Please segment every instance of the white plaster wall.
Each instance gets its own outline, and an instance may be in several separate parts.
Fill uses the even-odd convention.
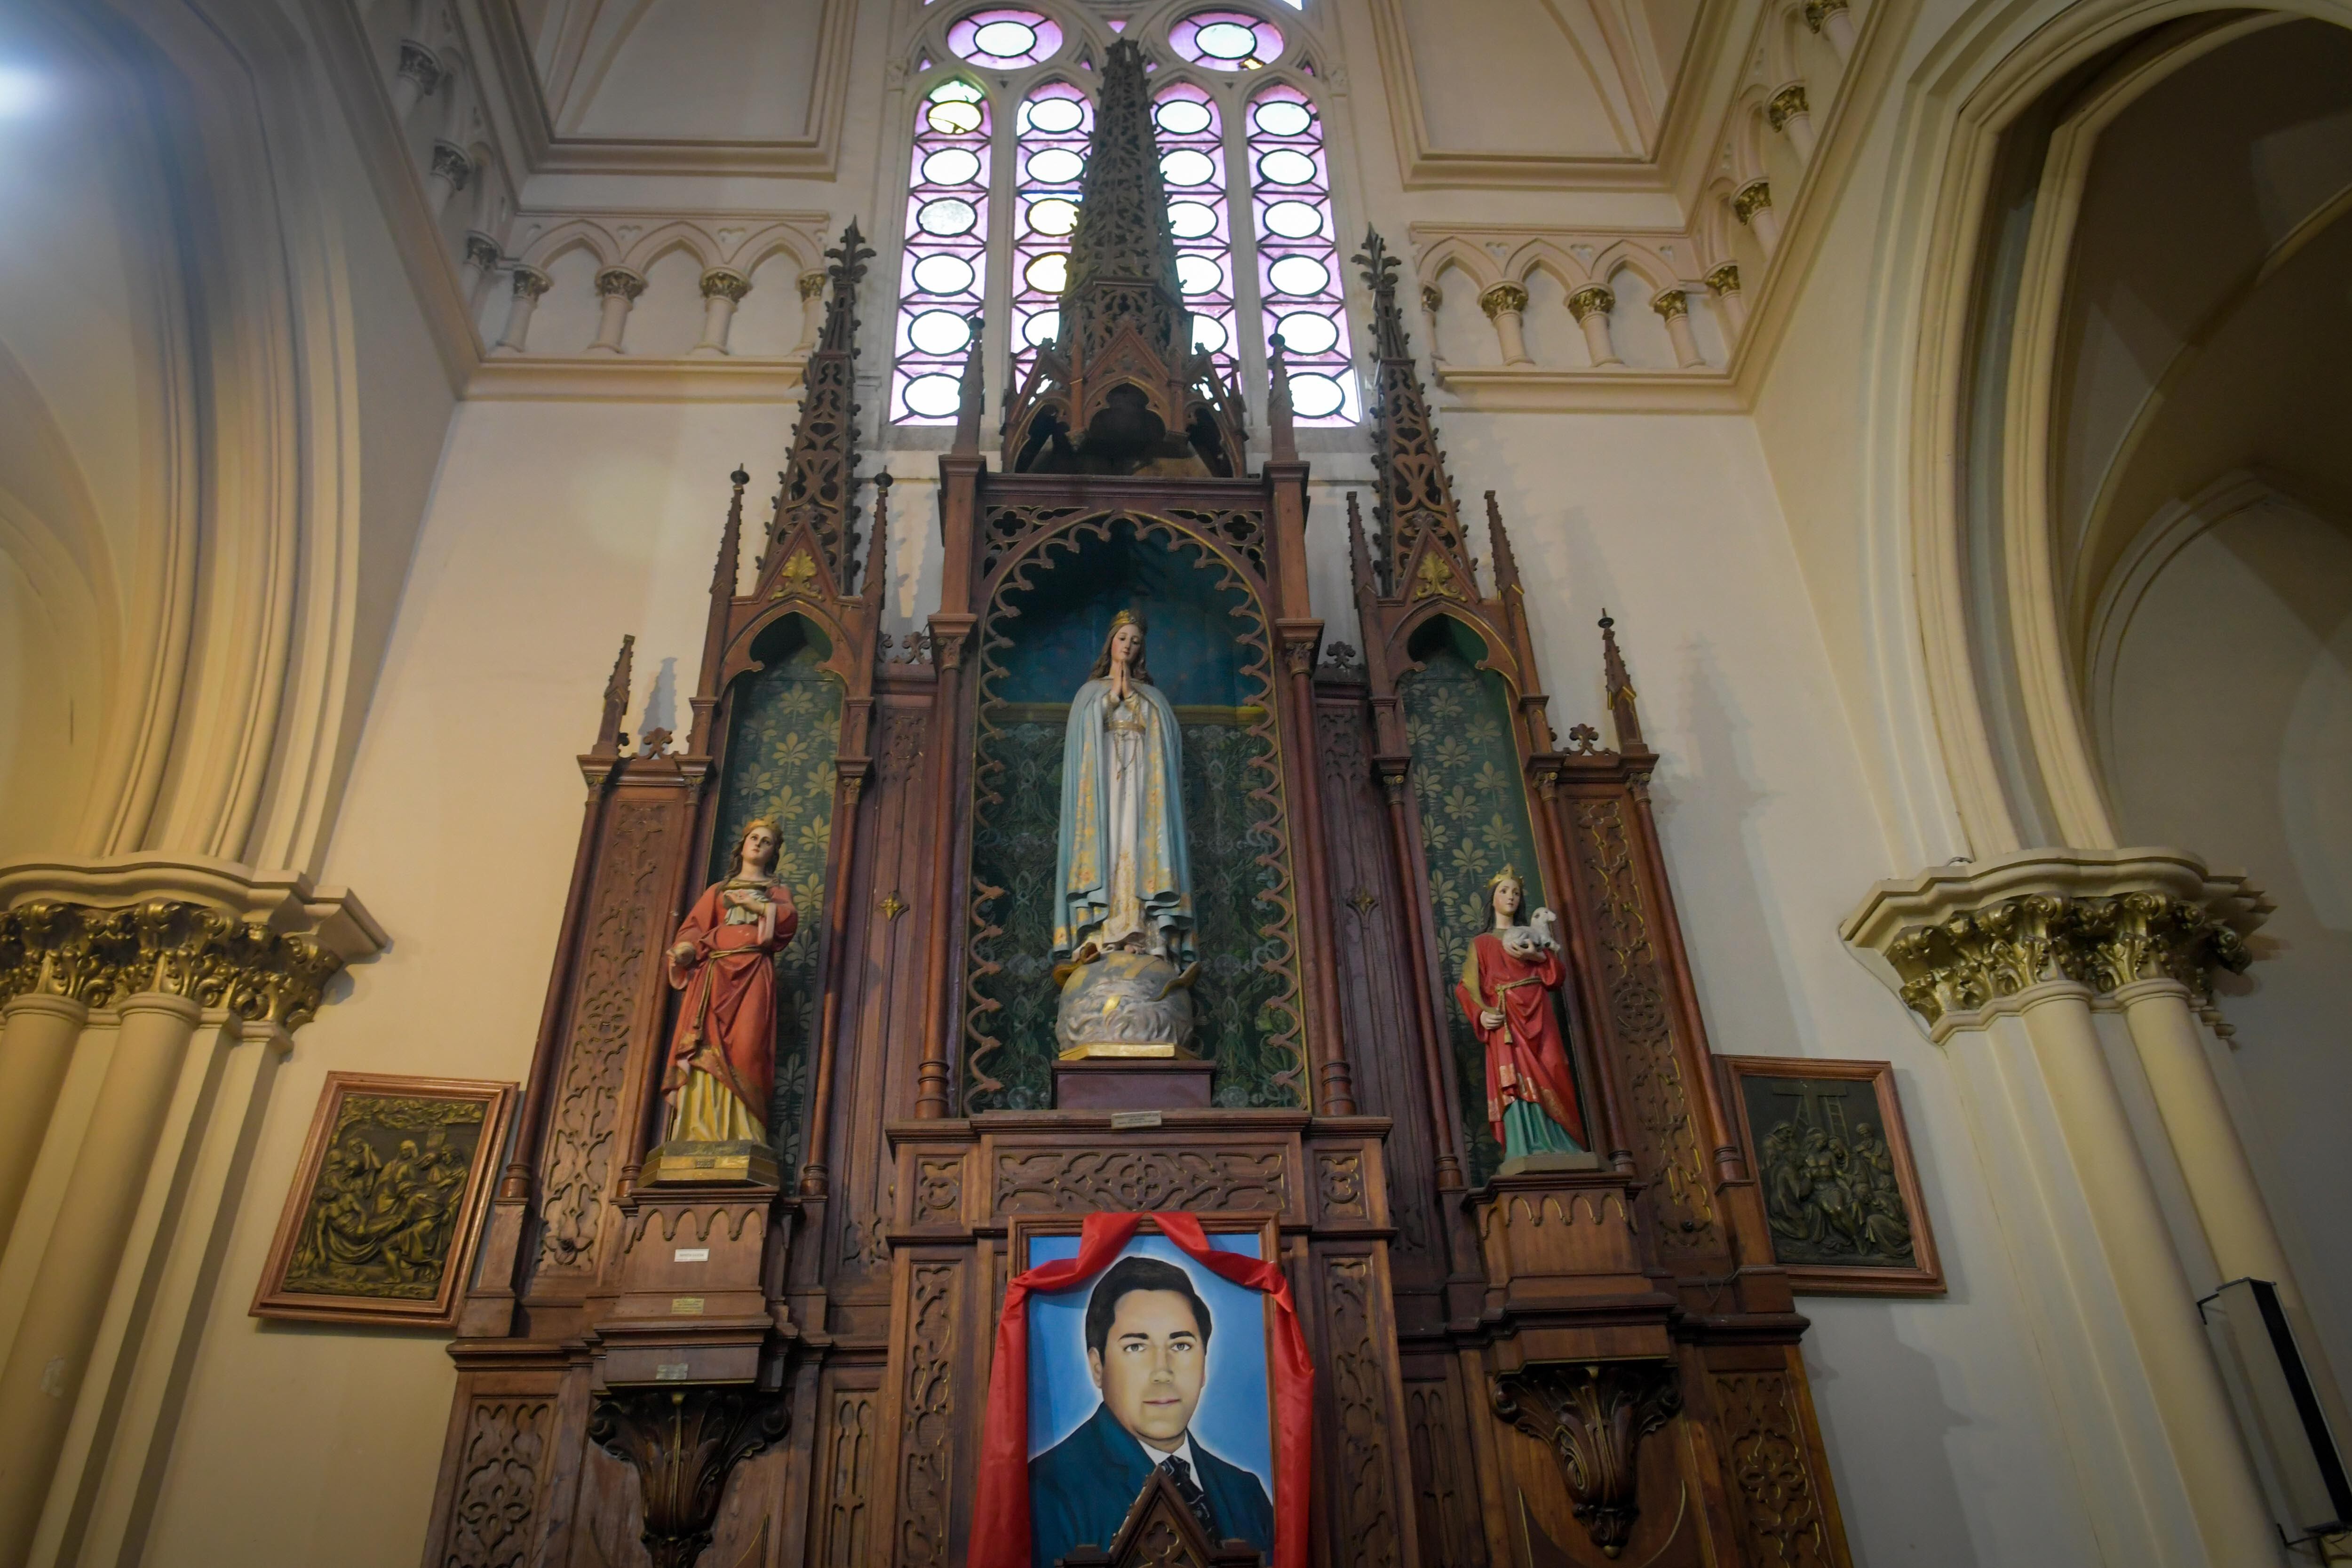
[[[623,633],[638,636],[632,731],[667,658],[690,695],[730,469],[740,460],[772,477],[788,440],[790,406],[473,403],[459,408],[448,442],[324,874],[357,889],[394,939],[385,953],[352,970],[342,995],[301,1032],[274,1089],[189,1387],[185,1414],[155,1513],[152,1563],[346,1563],[353,1568],[411,1568],[422,1549],[455,1374],[438,1335],[264,1323],[246,1315],[326,1073],[336,1069],[520,1080],[526,1075],[579,829],[584,790],[574,758],[593,742],[603,689]],[[752,492],[763,516],[766,479]]]

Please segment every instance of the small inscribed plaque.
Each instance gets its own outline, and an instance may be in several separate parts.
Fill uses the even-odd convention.
[[[1775,1261],[1788,1270],[1795,1291],[1829,1294],[1940,1295],[1945,1289],[1906,1134],[1890,1065],[1885,1062],[1726,1057],[1719,1058],[1731,1083],[1751,1171],[1762,1200]]]
[[[515,1089],[505,1083],[331,1073],[252,1311],[257,1316],[445,1328],[453,1326],[480,1232]]]

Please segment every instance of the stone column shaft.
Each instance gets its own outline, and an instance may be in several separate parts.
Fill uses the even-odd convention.
[[[741,300],[749,293],[751,285],[744,276],[725,268],[715,268],[703,275],[701,288],[706,302],[706,316],[700,341],[688,353],[697,355],[726,355],[731,353],[730,343],[732,319]]]
[[[627,319],[635,299],[644,291],[645,279],[624,268],[608,268],[597,275],[596,286],[600,300],[599,331],[587,352],[618,354],[624,353],[623,342]]]
[[[36,1163],[50,1118],[88,1015],[88,1007],[77,999],[30,992],[14,998],[0,1014],[0,1251],[4,1249]]]
[[[2084,986],[2058,981],[2019,999],[2020,1009],[2133,1338],[2152,1375],[2150,1384],[2209,1561],[2216,1565],[2263,1563],[2275,1558],[2276,1534],[2195,1308],[2195,1300],[2105,1060]]]
[[[528,333],[536,305],[550,286],[551,280],[546,274],[519,263],[514,268],[511,298],[507,323],[493,352],[519,355],[526,351]]]
[[[1524,312],[1529,299],[1526,289],[1518,284],[1505,282],[1490,288],[1479,296],[1480,306],[1495,326],[1504,364],[1509,365],[1533,363],[1525,344]]]
[[[1590,285],[1572,293],[1566,303],[1583,332],[1592,363],[1597,366],[1623,363],[1613,344],[1611,316],[1616,302],[1612,290],[1601,285]]]
[[[0,1426],[14,1458],[0,1467],[0,1568],[18,1568],[30,1547],[149,1172],[150,1162],[174,1093],[185,1055],[202,1015],[197,1003],[177,995],[142,992],[119,1004],[121,1022],[114,1050],[18,1331],[0,1374]]]

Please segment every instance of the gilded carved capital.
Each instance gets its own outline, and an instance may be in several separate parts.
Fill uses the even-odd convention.
[[[1670,288],[1660,292],[1652,300],[1652,309],[1663,318],[1670,321],[1686,315],[1688,310],[1688,300],[1680,288]]]
[[[500,252],[497,242],[488,236],[477,231],[470,231],[466,235],[464,254],[466,263],[485,273],[496,269],[500,258]]]
[[[416,82],[419,97],[431,96],[444,79],[445,70],[436,55],[425,46],[413,40],[404,40],[400,47],[396,75]]]
[[[2150,980],[2170,980],[2206,998],[2215,970],[2242,972],[2252,959],[2243,939],[2271,910],[2270,902],[2238,876],[2213,876],[2195,858],[2177,851],[2044,851],[1936,868],[1910,883],[1883,882],[1843,925],[1844,939],[1881,973],[1938,1037],[2003,1011],[2021,994],[2056,981],[2080,984],[2101,1007],[2122,987]]]
[[[1735,216],[1743,225],[1751,223],[1755,212],[1771,207],[1771,201],[1768,180],[1759,178],[1741,187],[1732,198],[1732,208]]]
[[[1766,114],[1773,131],[1782,131],[1790,118],[1810,114],[1806,87],[1801,83],[1792,83],[1778,90],[1768,102]]]
[[[1424,310],[1432,315],[1435,315],[1443,305],[1443,291],[1434,285],[1423,285],[1420,291],[1420,301]]]
[[[1580,323],[1589,316],[1596,311],[1605,314],[1615,310],[1616,301],[1612,291],[1604,286],[1594,284],[1580,289],[1569,296],[1567,305],[1575,320]]]
[[[723,298],[738,304],[751,289],[750,279],[731,269],[715,268],[704,273],[700,280],[700,289],[705,298]]]
[[[1483,311],[1491,320],[1503,313],[1522,313],[1528,303],[1528,294],[1525,288],[1516,283],[1505,282],[1493,285],[1480,295],[1479,303]]]
[[[199,904],[159,898],[129,908],[101,909],[59,901],[32,901],[0,914],[0,997],[33,994],[64,997],[99,1007],[143,992],[176,995],[255,1021],[293,1028],[315,1016],[326,984],[342,966],[342,959],[309,936],[279,933],[266,924]]]
[[[547,274],[536,268],[518,264],[513,272],[512,288],[515,295],[535,300],[544,295],[551,285],[551,279]]]
[[[1682,1407],[1673,1363],[1662,1360],[1591,1364],[1538,1363],[1491,1380],[1489,1392],[1496,1412],[1517,1430],[1551,1448],[1570,1495],[1573,1513],[1605,1556],[1614,1559],[1623,1550],[1639,1513],[1637,1450],[1641,1440],[1661,1429]]]
[[[473,163],[462,148],[448,141],[437,141],[434,146],[430,165],[430,174],[447,182],[453,192],[463,191],[470,182],[475,171]]]
[[[825,271],[820,269],[804,272],[797,279],[797,288],[799,298],[804,303],[818,297],[824,289],[828,277]]]
[[[599,272],[594,279],[596,292],[601,297],[622,296],[633,301],[641,295],[646,286],[644,277],[626,268],[612,267]]]
[[[1848,0],[1809,0],[1804,8],[1804,19],[1810,30],[1818,35],[1831,14],[1848,10]]]
[[[1727,262],[1709,271],[1704,279],[1709,289],[1718,297],[1738,292],[1740,288],[1739,271],[1737,263]]]

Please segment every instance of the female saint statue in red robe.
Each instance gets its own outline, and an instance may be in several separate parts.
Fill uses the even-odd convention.
[[[1487,883],[1493,928],[1474,938],[1462,972],[1456,995],[1486,1052],[1486,1112],[1494,1135],[1503,1144],[1507,1162],[1548,1154],[1582,1154],[1588,1142],[1559,1019],[1549,993],[1565,980],[1551,910],[1538,910],[1532,924],[1520,922],[1525,890],[1517,874],[1507,867]]]
[[[766,1141],[765,1123],[773,1086],[777,1006],[772,959],[794,936],[798,915],[788,889],[772,879],[779,844],[777,826],[765,817],[748,824],[727,878],[705,889],[689,911],[667,956],[670,984],[686,990],[663,1083],[670,1107],[668,1139],[693,1142]]]

